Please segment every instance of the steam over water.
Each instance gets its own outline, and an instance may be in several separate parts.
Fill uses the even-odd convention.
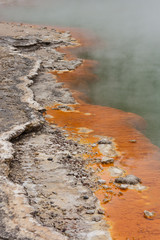
[[[103,48],[101,43],[99,48],[93,49],[83,53],[86,57],[100,61],[96,71],[100,81],[92,83],[89,93],[92,103],[109,106],[127,111],[136,113],[142,116],[147,121],[147,127],[145,134],[150,138],[152,142],[160,146],[160,13],[160,0],[154,0],[83,0],[79,1],[77,0],[33,0],[6,1],[0,0],[0,20],[16,21],[33,23],[75,27],[80,27],[91,30],[103,41]]]

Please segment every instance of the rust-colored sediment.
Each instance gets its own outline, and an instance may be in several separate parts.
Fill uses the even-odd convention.
[[[113,239],[120,240],[140,240],[160,240],[160,180],[160,153],[159,148],[153,145],[141,132],[137,130],[144,126],[144,122],[142,118],[134,114],[111,108],[93,105],[87,103],[83,101],[85,92],[82,92],[87,88],[87,84],[94,79],[96,80],[96,76],[93,75],[92,71],[96,63],[92,61],[85,60],[83,64],[74,71],[61,74],[56,73],[58,81],[65,82],[65,86],[70,88],[75,98],[79,104],[74,105],[75,111],[66,111],[66,112],[54,110],[48,107],[47,114],[53,115],[53,119],[49,119],[49,121],[67,129],[72,137],[76,138],[80,138],[83,143],[93,143],[97,141],[96,135],[108,136],[114,138],[116,143],[116,150],[120,153],[116,158],[115,165],[125,170],[127,174],[133,174],[142,179],[142,184],[148,188],[141,192],[133,190],[120,191],[124,193],[120,197],[118,194],[120,190],[116,189],[114,185],[110,183],[111,188],[115,194],[112,194],[112,199],[109,203],[103,204],[104,195],[107,191],[100,189],[95,193],[100,200],[102,205],[105,209],[106,213],[106,219],[110,221],[111,225],[111,232]],[[109,180],[113,178],[108,173],[108,167],[103,166],[104,170],[97,174],[103,179]],[[150,220],[146,219],[143,214],[144,210],[155,211],[156,213],[154,219]],[[85,133],[83,133],[83,127],[92,130]],[[133,138],[137,142],[130,142]],[[93,148],[93,152],[98,150]],[[79,89],[83,94],[78,91]]]

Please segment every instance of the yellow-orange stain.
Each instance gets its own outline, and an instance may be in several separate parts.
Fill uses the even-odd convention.
[[[53,108],[47,107],[47,114],[54,116],[55,118],[46,120],[57,125],[66,129],[70,133],[70,137],[76,139],[85,144],[92,144],[98,141],[98,136],[107,136],[113,138],[116,144],[116,149],[119,153],[115,160],[114,165],[125,170],[127,174],[133,174],[141,178],[143,186],[147,186],[147,189],[143,191],[131,190],[121,190],[117,189],[110,180],[116,179],[110,176],[107,166],[100,166],[104,168],[96,174],[107,181],[111,189],[108,190],[101,188],[95,192],[105,210],[105,217],[111,224],[111,234],[113,239],[120,240],[160,240],[160,153],[160,149],[151,143],[140,131],[145,124],[144,120],[135,114],[124,112],[120,110],[112,108],[89,104],[89,99],[85,98],[85,94],[87,93],[88,84],[92,81],[97,79],[93,72],[96,62],[89,60],[85,60],[81,66],[74,71],[60,74],[55,72],[54,73],[57,77],[58,81],[64,82],[66,87],[70,88],[72,93],[78,104],[70,106],[75,109],[72,111],[53,110]],[[143,210],[155,211],[156,213],[155,217],[151,220],[144,218]],[[87,158],[101,157],[101,154],[96,147],[92,147],[93,153],[89,156],[84,156]],[[111,202],[103,203],[106,193],[111,197]],[[85,128],[93,131],[79,132],[79,129],[83,129]],[[99,168],[99,164],[92,164],[95,169]],[[119,195],[120,190],[124,195]],[[108,192],[112,189],[113,193]],[[134,142],[129,140],[137,140]]]

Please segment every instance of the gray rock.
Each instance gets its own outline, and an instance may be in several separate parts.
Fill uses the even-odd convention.
[[[107,185],[104,185],[103,188],[107,190],[107,189],[111,189],[111,187]]]
[[[74,109],[69,106],[65,105],[61,105],[57,107],[59,108],[57,109],[67,110],[68,111],[72,111]]]
[[[125,177],[120,177],[115,179],[115,183],[126,184],[134,185],[142,182],[141,181],[138,177],[137,177],[133,175],[128,175]]]
[[[103,157],[101,161],[102,164],[109,164],[114,163],[114,159],[112,158]]]
[[[104,215],[105,213],[106,212],[102,209],[98,209],[98,214],[100,214]]]
[[[99,144],[111,144],[112,142],[106,139],[102,139],[97,142]]]
[[[111,199],[112,198],[104,198],[103,201],[104,204],[109,202]]]
[[[86,214],[94,214],[95,212],[95,210],[93,209],[92,210],[88,210],[87,209]]]
[[[148,219],[153,218],[155,214],[155,212],[150,212],[146,210],[144,210],[144,217]]]
[[[106,180],[100,179],[98,181],[99,184],[106,184]]]

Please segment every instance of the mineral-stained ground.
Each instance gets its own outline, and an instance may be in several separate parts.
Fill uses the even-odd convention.
[[[67,132],[53,124],[49,125],[42,116],[46,106],[50,106],[54,103],[69,104],[75,104],[75,101],[68,89],[63,88],[63,84],[56,81],[56,77],[49,73],[51,70],[68,71],[73,70],[81,64],[82,60],[78,59],[69,61],[64,58],[64,54],[57,52],[56,48],[64,46],[76,45],[76,41],[71,36],[69,32],[59,32],[50,27],[34,26],[20,24],[4,23],[0,23],[0,239],[37,240],[43,239],[52,240],[68,239],[73,240],[94,240],[111,239],[108,230],[108,226],[103,218],[103,212],[97,199],[92,191],[96,186],[96,178],[91,170],[86,170],[86,163],[82,157],[84,153],[88,153],[92,150],[85,145],[67,138]]]

